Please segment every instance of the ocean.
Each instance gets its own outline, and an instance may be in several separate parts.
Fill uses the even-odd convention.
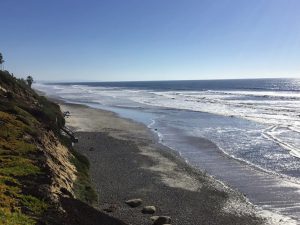
[[[84,104],[93,107],[113,111],[121,116],[145,124],[157,134],[160,142],[178,152],[191,165],[204,171],[245,194],[249,200],[264,210],[270,210],[275,213],[287,216],[300,222],[300,80],[294,79],[251,79],[247,80],[217,80],[173,81],[125,82],[55,83],[36,83],[33,88],[46,92],[48,96],[60,98],[68,102]],[[205,148],[200,144],[203,138],[209,140],[212,144]]]

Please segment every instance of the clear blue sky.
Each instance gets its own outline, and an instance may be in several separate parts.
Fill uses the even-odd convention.
[[[268,77],[293,77],[300,78],[300,0],[80,0],[1,0],[0,7],[1,12],[0,29],[0,49],[6,60],[5,67],[18,76],[30,74],[36,79],[43,80],[165,80],[192,79],[212,79]]]

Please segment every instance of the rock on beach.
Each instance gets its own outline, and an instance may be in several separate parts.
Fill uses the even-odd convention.
[[[131,199],[124,202],[126,203],[126,204],[133,208],[136,207],[140,206],[142,204],[142,200],[140,199]]]
[[[159,217],[152,218],[150,219],[154,219],[153,225],[163,225],[170,224],[171,222],[171,218],[168,216],[157,216]]]
[[[142,213],[145,214],[154,214],[156,211],[156,207],[154,206],[146,206],[142,209]]]

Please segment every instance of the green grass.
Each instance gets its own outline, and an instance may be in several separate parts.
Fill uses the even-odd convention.
[[[34,164],[32,160],[17,156],[4,156],[0,157],[0,174],[6,176],[11,176],[15,177],[22,176],[35,175],[41,173],[40,168],[35,165]]]
[[[70,160],[75,166],[77,170],[77,179],[75,182],[74,187],[74,191],[77,198],[89,204],[94,204],[97,200],[97,195],[93,187],[92,187],[90,178],[89,173],[89,162],[87,158],[74,150],[72,150],[72,153],[74,157]]]
[[[37,198],[33,196],[29,195],[22,195],[21,197],[20,195],[21,203],[22,205],[27,208],[27,210],[31,211],[34,215],[41,215],[47,210],[48,206],[48,204],[44,202],[44,201]]]
[[[36,223],[37,222],[33,219],[25,215],[20,212],[12,212],[2,209],[0,209],[0,224],[7,225],[35,225]]]
[[[70,149],[73,156],[70,161],[76,167],[77,173],[77,178],[74,185],[74,191],[76,198],[80,199],[80,200],[92,205],[97,202],[97,195],[91,183],[89,172],[90,163],[89,162],[87,158],[73,149],[71,140],[67,137],[62,135],[61,137],[60,135],[60,142]]]
[[[38,128],[34,127],[39,125],[39,122],[32,117],[31,114],[27,113],[22,110],[15,107],[14,114],[2,111],[0,111],[0,120],[5,121],[5,125],[2,125],[0,129],[0,210],[0,224],[23,225],[29,225],[36,224],[36,220],[41,214],[47,210],[47,203],[29,194],[23,193],[24,181],[29,183],[42,173],[41,169],[37,164],[37,160],[32,154],[38,151],[35,144],[31,143],[33,138],[30,131]],[[23,212],[24,206],[27,210],[26,213]]]

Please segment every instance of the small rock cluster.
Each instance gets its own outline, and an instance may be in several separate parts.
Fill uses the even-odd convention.
[[[171,218],[168,216],[153,216],[150,218],[153,222],[153,225],[171,225]],[[142,199],[138,199],[140,198],[136,199],[132,199],[125,201],[126,204],[131,207],[134,208],[142,205]],[[141,212],[144,214],[154,214],[156,211],[156,207],[154,206],[144,206]]]

